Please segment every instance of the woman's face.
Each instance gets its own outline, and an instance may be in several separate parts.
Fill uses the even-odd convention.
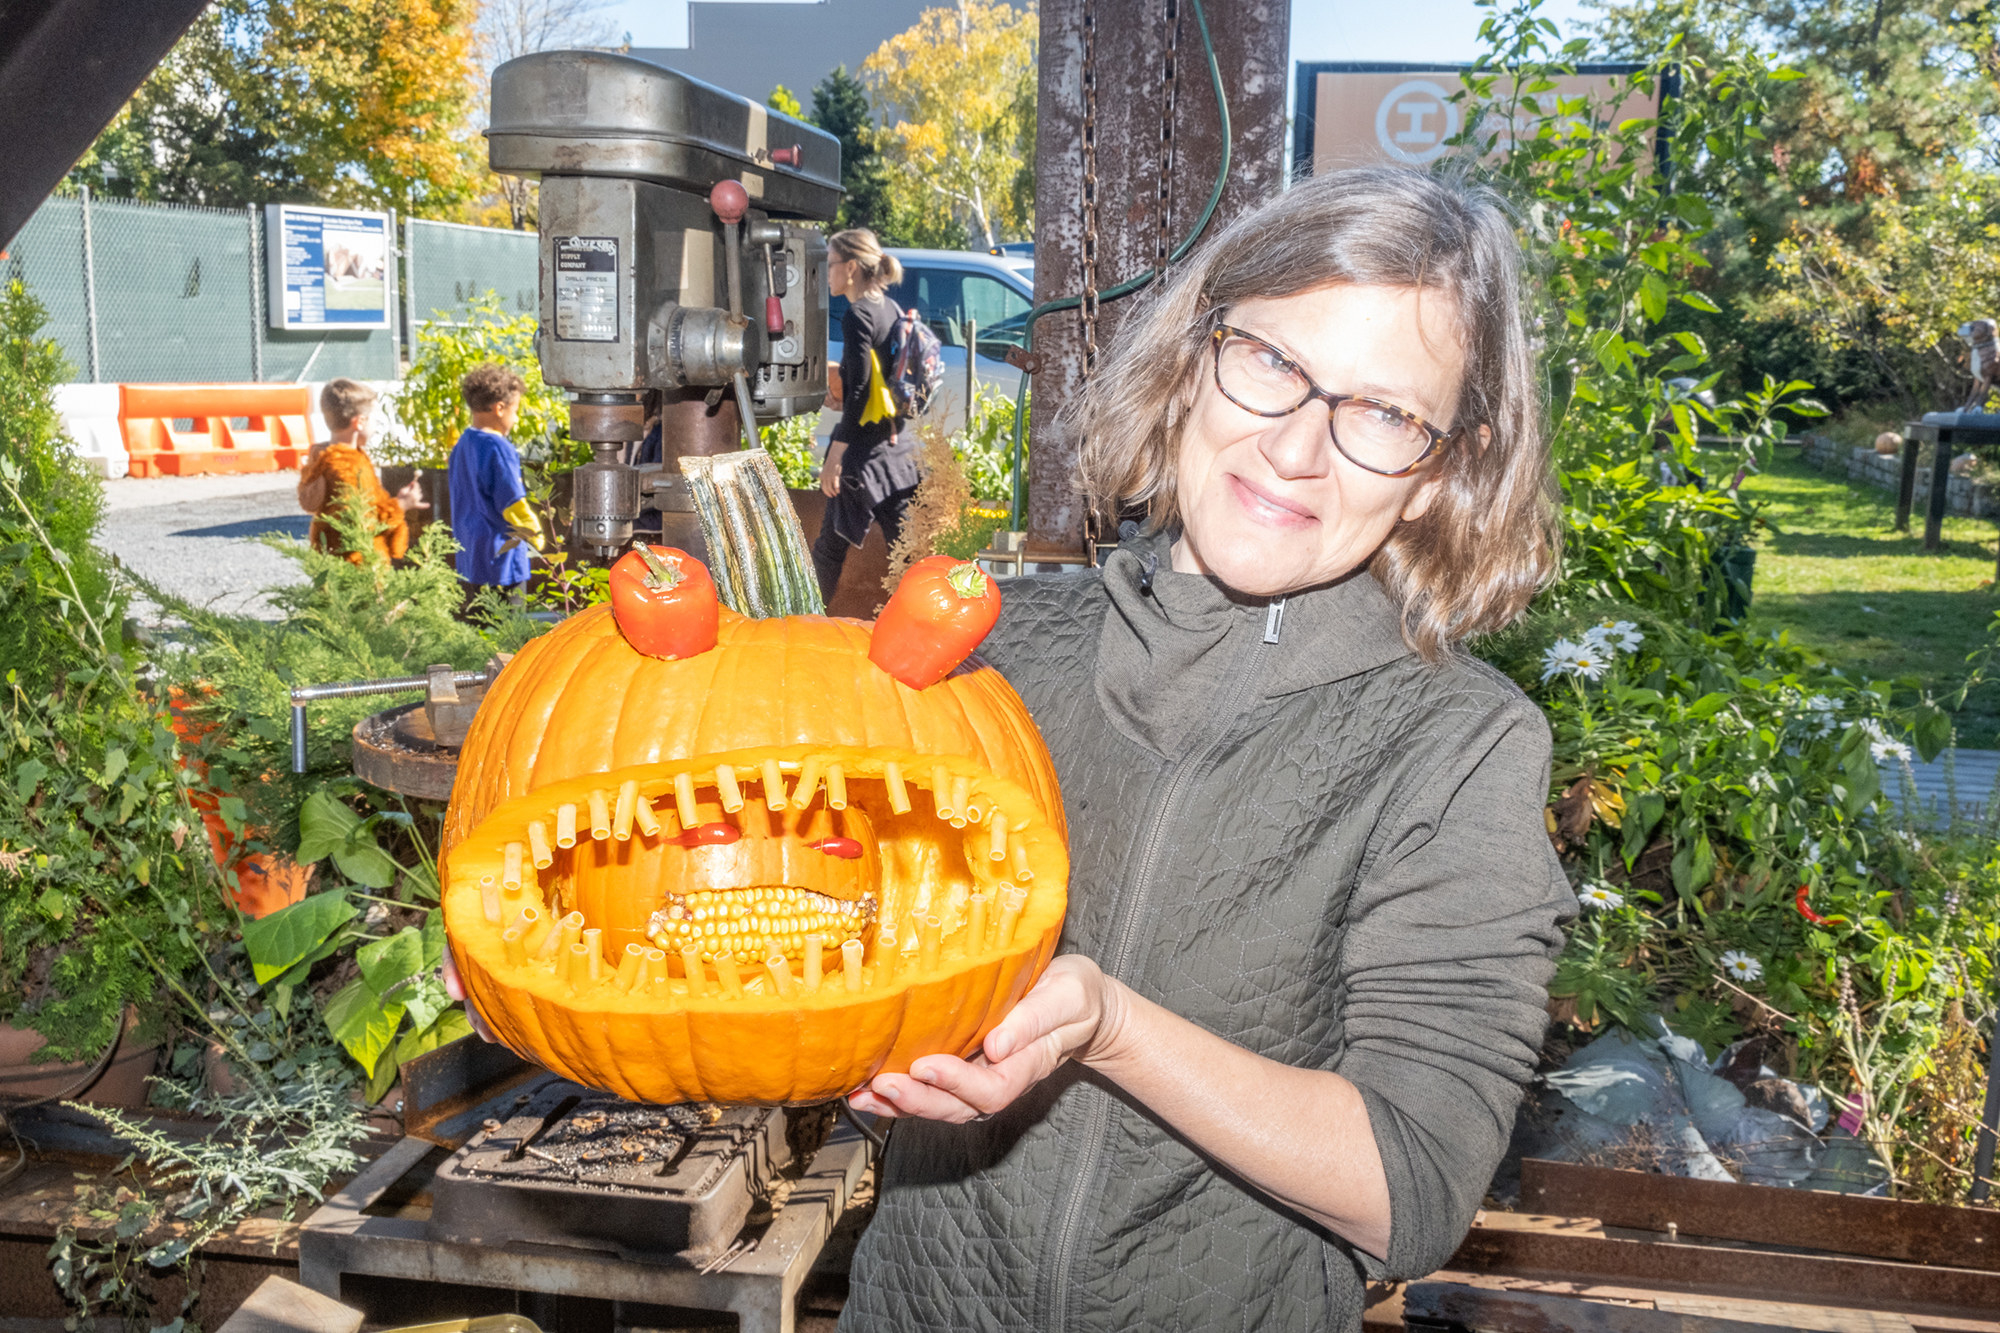
[[[1333,445],[1325,402],[1312,400],[1291,415],[1266,419],[1237,406],[1216,389],[1213,358],[1205,353],[1179,455],[1178,496],[1184,532],[1172,551],[1176,570],[1208,575],[1249,596],[1277,596],[1339,579],[1366,563],[1400,520],[1415,519],[1427,509],[1439,477],[1435,453],[1408,476],[1386,477],[1354,465]],[[1359,394],[1393,403],[1447,432],[1454,426],[1465,361],[1449,301],[1436,293],[1398,287],[1338,285],[1283,298],[1244,301],[1229,308],[1225,320],[1281,349],[1321,387],[1336,394]]]
[[[850,278],[854,261],[840,258],[837,254],[830,257],[828,264],[829,291],[832,296],[845,296],[849,295]]]

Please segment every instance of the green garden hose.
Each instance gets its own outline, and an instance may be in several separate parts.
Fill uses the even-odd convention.
[[[1218,111],[1222,149],[1211,193],[1199,218],[1168,256],[1168,264],[1180,261],[1202,235],[1219,205],[1231,160],[1231,130],[1228,103],[1202,0],[1190,0],[1200,33]],[[1012,484],[1010,530],[1021,531],[1025,493],[1025,480],[1022,451],[1027,414],[1026,405],[1030,377],[1024,369],[1017,391],[1011,448]],[[1035,323],[1046,314],[1081,306],[1081,294],[1052,300],[1031,309],[1025,318],[1023,341],[1024,358],[1033,351]],[[1142,288],[1161,274],[1157,267],[1098,293],[1098,301],[1114,300]]]

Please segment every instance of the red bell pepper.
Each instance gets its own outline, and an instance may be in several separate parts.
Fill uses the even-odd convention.
[[[609,590],[615,621],[627,641],[637,652],[668,660],[688,658],[712,649],[717,641],[720,601],[706,565],[679,549],[634,543],[634,549],[616,562],[609,573]]]
[[[996,624],[1002,603],[996,583],[972,563],[941,555],[919,560],[907,570],[871,632],[870,661],[912,689],[923,689],[941,680],[969,656]]]

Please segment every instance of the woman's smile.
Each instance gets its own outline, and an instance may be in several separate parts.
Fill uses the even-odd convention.
[[[1319,522],[1318,518],[1302,503],[1283,499],[1241,475],[1230,473],[1227,477],[1244,512],[1252,521],[1287,530],[1298,530]]]

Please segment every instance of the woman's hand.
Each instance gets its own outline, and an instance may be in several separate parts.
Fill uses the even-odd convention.
[[[824,496],[835,499],[840,493],[845,441],[830,441],[820,470],[819,485]]]
[[[429,509],[429,505],[422,497],[421,483],[417,479],[413,479],[393,497],[405,513],[412,510]]]
[[[1006,1107],[1072,1057],[1085,1059],[1109,1047],[1123,1022],[1125,989],[1104,975],[1096,963],[1080,954],[1056,957],[1038,982],[985,1040],[981,1051],[970,1061],[947,1055],[924,1056],[913,1062],[910,1074],[881,1074],[848,1099],[855,1110],[884,1116],[909,1116],[959,1123],[982,1119]]]
[[[828,389],[823,401],[823,407],[835,411],[841,410],[844,390],[844,383],[840,367],[836,364],[828,366]]]

